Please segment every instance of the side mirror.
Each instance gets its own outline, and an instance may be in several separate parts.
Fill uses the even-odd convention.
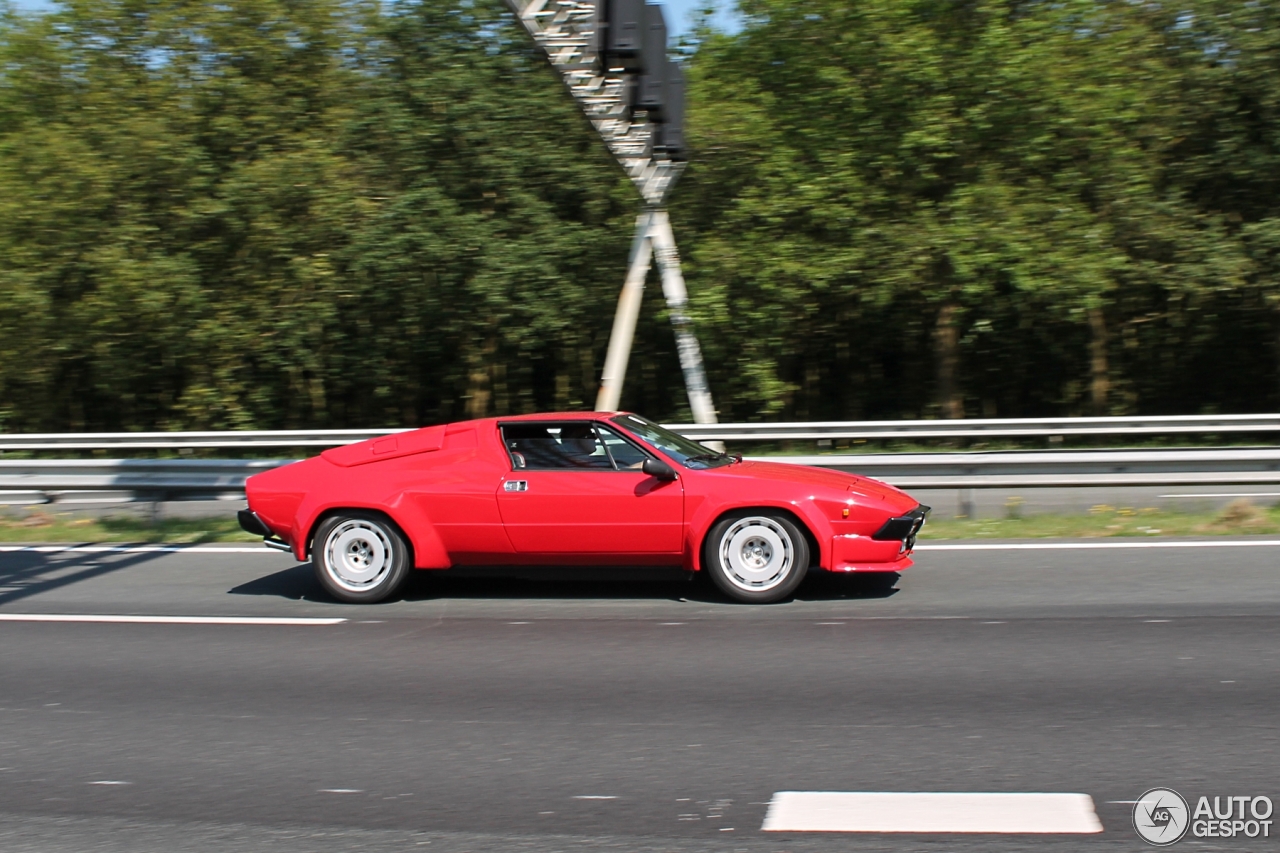
[[[642,469],[644,473],[663,481],[675,481],[678,477],[676,471],[667,463],[661,460],[648,458],[643,462]]]

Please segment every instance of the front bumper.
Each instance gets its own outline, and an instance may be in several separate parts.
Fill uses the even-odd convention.
[[[884,524],[871,538],[877,541],[897,541],[902,543],[901,550],[908,553],[914,546],[916,538],[920,530],[926,522],[931,507],[922,504],[902,516],[888,519]]]
[[[931,509],[927,506],[921,505],[902,516],[889,519],[871,536],[852,534],[834,536],[832,542],[832,558],[830,570],[836,572],[899,572],[913,565],[910,555],[919,531],[924,524]]]

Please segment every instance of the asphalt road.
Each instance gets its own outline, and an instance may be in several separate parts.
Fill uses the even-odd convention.
[[[344,618],[329,625],[122,624],[0,621],[0,851],[20,851],[587,851],[1140,850],[1127,803],[1154,786],[1169,786],[1188,796],[1266,795],[1280,803],[1280,545],[949,551],[933,543],[894,587],[813,576],[792,602],[764,608],[727,604],[704,585],[680,580],[421,578],[401,601],[379,606],[344,606],[325,601],[306,567],[273,552],[0,552],[0,620],[20,614],[120,614]],[[827,834],[761,831],[768,803],[780,791],[1074,792],[1090,795],[1105,831],[1096,835]],[[1199,850],[1280,850],[1280,839],[1186,840]]]

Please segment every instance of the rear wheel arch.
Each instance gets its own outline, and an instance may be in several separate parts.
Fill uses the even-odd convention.
[[[404,541],[408,549],[408,556],[412,567],[415,559],[413,541],[396,519],[383,510],[357,506],[328,508],[317,515],[311,524],[306,537],[305,559],[310,559],[313,555],[314,540],[316,533],[329,518],[354,513],[377,516],[396,531]]]
[[[326,593],[339,601],[354,604],[372,604],[387,600],[401,589],[413,570],[413,546],[399,525],[386,513],[378,510],[334,508],[317,521],[312,538],[311,561],[316,580]]]

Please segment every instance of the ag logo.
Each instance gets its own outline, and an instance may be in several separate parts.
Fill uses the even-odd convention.
[[[1155,846],[1166,846],[1174,844],[1184,836],[1190,824],[1190,812],[1184,798],[1175,791],[1168,788],[1154,788],[1144,793],[1134,805],[1132,816],[1134,828],[1143,840]]]

